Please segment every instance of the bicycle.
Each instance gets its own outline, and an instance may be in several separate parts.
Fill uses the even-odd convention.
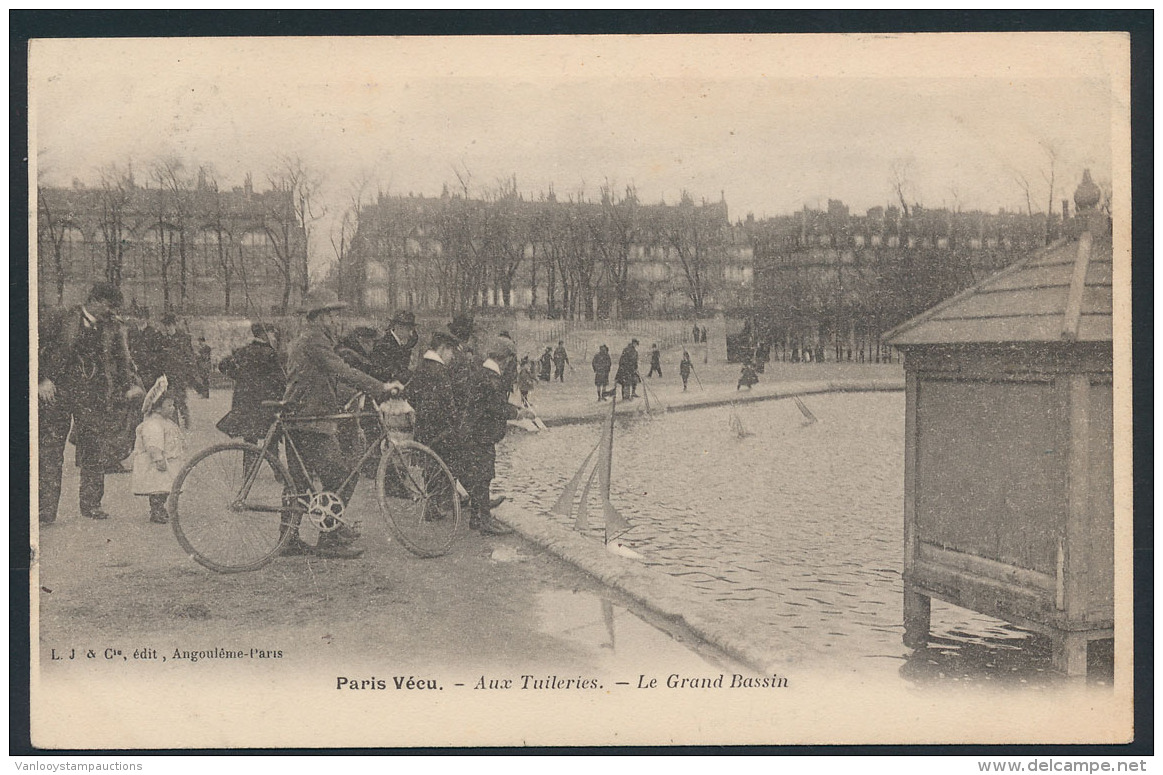
[[[277,411],[264,440],[258,444],[236,441],[217,444],[198,453],[183,466],[175,478],[168,502],[171,522],[179,544],[196,562],[214,571],[229,573],[257,570],[272,561],[298,532],[304,517],[321,535],[351,525],[343,499],[335,492],[321,489],[311,478],[294,439],[294,426],[311,422],[377,420],[378,436],[367,444],[338,491],[346,490],[377,452],[381,455],[374,482],[382,517],[405,548],[422,559],[445,555],[463,530],[458,485],[443,460],[428,447],[409,439],[398,439],[383,405],[373,413],[361,409],[320,416],[284,416],[290,405],[283,401],[262,401],[262,405]],[[297,465],[298,478],[291,476],[288,465]],[[281,441],[288,466],[279,458]]]

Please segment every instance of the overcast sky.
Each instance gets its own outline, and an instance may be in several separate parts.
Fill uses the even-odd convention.
[[[925,205],[988,209],[1026,207],[1016,174],[1029,179],[1038,209],[1047,207],[1048,147],[1058,155],[1056,205],[1073,191],[1084,166],[1100,181],[1112,180],[1112,160],[1125,157],[1126,39],[1117,34],[1007,34],[992,35],[818,36],[655,36],[476,38],[154,39],[35,41],[30,60],[31,141],[42,183],[94,182],[96,168],[114,161],[144,169],[151,159],[172,151],[191,164],[211,164],[225,185],[240,185],[247,170],[261,189],[278,153],[294,154],[325,174],[328,210],[339,212],[354,179],[369,176],[390,193],[438,195],[444,183],[457,187],[456,170],[469,173],[475,194],[515,174],[520,190],[535,197],[553,185],[559,197],[582,190],[592,198],[607,178],[619,192],[632,182],[645,202],[676,201],[683,189],[712,201],[725,194],[732,218],[777,215],[840,198],[858,212],[894,200],[890,182],[894,164],[906,166],[913,199]]]

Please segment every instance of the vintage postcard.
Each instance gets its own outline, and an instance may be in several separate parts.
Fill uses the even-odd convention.
[[[976,34],[34,39],[29,46],[32,745],[42,749],[359,748],[530,746],[1123,743],[1132,740],[1129,37],[1121,32]]]

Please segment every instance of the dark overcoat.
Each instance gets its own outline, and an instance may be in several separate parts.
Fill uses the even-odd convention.
[[[606,385],[609,381],[609,375],[612,365],[612,360],[608,352],[599,350],[592,360],[592,366],[594,374],[595,385]]]
[[[256,440],[264,436],[275,416],[275,409],[261,406],[263,401],[280,400],[285,391],[286,380],[280,358],[276,350],[267,342],[256,340],[234,351],[219,363],[219,371],[234,382],[231,410],[217,424],[218,429],[232,437]]]
[[[405,392],[405,396],[415,411],[414,426],[414,440],[433,449],[456,474],[455,455],[460,438],[461,415],[454,397],[453,384],[449,367],[438,361],[422,357]]]
[[[615,379],[615,384],[632,386],[636,385],[639,380],[638,375],[638,354],[637,350],[633,344],[629,344],[621,353]]]
[[[370,358],[374,371],[368,373],[386,382],[395,380],[406,384],[411,377],[410,364],[413,350],[418,340],[418,335],[414,330],[408,340],[400,344],[390,330],[375,345]]]
[[[136,425],[140,420],[140,399],[128,399],[125,394],[133,385],[141,385],[129,348],[127,330],[118,322],[98,320],[90,329],[87,325],[80,305],[74,307],[53,309],[42,314],[38,328],[38,379],[52,381],[56,389],[54,404],[42,406],[42,414],[48,422],[60,422],[67,432],[70,414],[73,420],[72,439],[77,446],[76,465],[90,469],[102,469],[112,466],[129,455],[132,449]]]
[[[507,401],[508,391],[503,376],[482,365],[474,370],[471,381],[469,406],[462,425],[464,429],[460,454],[462,469],[461,473],[467,486],[485,487],[495,476],[495,444],[503,439],[507,430],[507,421],[518,417],[518,408]]]

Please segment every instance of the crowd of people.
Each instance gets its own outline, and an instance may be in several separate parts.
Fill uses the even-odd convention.
[[[362,421],[294,420],[295,416],[316,417],[336,414],[359,392],[377,399],[402,395],[412,406],[414,439],[436,451],[467,494],[470,527],[492,536],[510,532],[491,513],[503,498],[491,496],[496,444],[504,437],[508,419],[533,418],[528,396],[538,381],[565,381],[566,368],[573,370],[563,340],[546,349],[536,364],[527,354],[518,364],[516,344],[506,330],[490,337],[477,330],[473,318],[463,313],[432,335],[422,350],[415,316],[410,311],[397,311],[382,332],[373,326],[357,326],[341,337],[339,312],[347,306],[331,290],[317,289],[306,295],[300,311],[306,322],[293,342],[283,343],[278,329],[261,321],[251,324],[252,340],[220,360],[217,370],[234,383],[231,408],[216,424],[225,435],[258,445],[270,429],[276,410],[264,402],[284,401],[290,430],[306,469],[291,471],[298,487],[306,488],[306,477],[317,476],[323,487],[348,502],[359,474],[349,479],[350,461],[363,450],[359,437],[370,438],[378,429],[359,426]],[[157,328],[135,303],[122,315],[123,296],[115,286],[99,282],[81,305],[45,312],[39,326],[39,519],[45,525],[56,520],[66,439],[75,442],[77,466],[81,469],[80,512],[92,520],[109,518],[102,506],[105,474],[126,472],[120,462],[132,454],[132,492],[149,499],[149,521],[166,523],[165,497],[184,456],[182,429],[190,429],[189,389],[208,398],[212,355],[204,337],[195,346],[186,327],[172,314],[163,315]],[[637,339],[630,340],[614,365],[607,345],[602,344],[592,360],[597,399],[604,402],[621,387],[623,400],[636,399],[641,382]],[[359,557],[358,531],[343,528],[322,535],[319,544],[311,548],[292,535],[285,551],[341,558]],[[657,344],[651,348],[649,377],[662,376],[661,354]],[[694,366],[686,349],[678,368],[685,390]],[[516,390],[523,409],[509,401]],[[243,459],[249,469],[255,452]]]
[[[359,475],[346,482],[355,445],[347,423],[324,420],[295,421],[295,416],[316,417],[338,413],[357,391],[378,399],[403,395],[414,409],[414,438],[439,454],[467,494],[470,527],[492,536],[511,532],[490,513],[503,498],[490,495],[495,471],[495,445],[504,437],[508,420],[533,415],[509,402],[510,393],[528,378],[518,369],[515,346],[507,331],[489,338],[478,334],[471,315],[458,315],[418,353],[419,334],[413,313],[398,311],[383,332],[361,325],[340,338],[338,313],[347,306],[329,289],[307,293],[300,311],[306,321],[297,337],[284,348],[276,328],[258,321],[251,325],[252,340],[221,360],[217,369],[234,383],[231,408],[216,425],[225,434],[257,445],[270,429],[276,409],[263,402],[284,401],[290,430],[306,470],[291,470],[300,489],[312,475],[347,503]],[[190,428],[188,390],[209,395],[211,353],[203,338],[196,349],[178,318],[167,314],[156,329],[136,304],[122,317],[123,296],[115,286],[99,282],[81,305],[45,312],[39,324],[39,522],[46,526],[57,517],[66,440],[73,440],[81,473],[80,510],[84,518],[107,519],[101,506],[106,474],[127,472],[120,462],[132,454],[132,492],[149,499],[149,521],[166,523],[166,496],[184,457],[184,432]],[[292,535],[284,551],[340,558],[359,557],[358,531],[343,528],[322,535],[318,545],[309,547]],[[562,373],[568,358],[559,342],[561,365]]]

